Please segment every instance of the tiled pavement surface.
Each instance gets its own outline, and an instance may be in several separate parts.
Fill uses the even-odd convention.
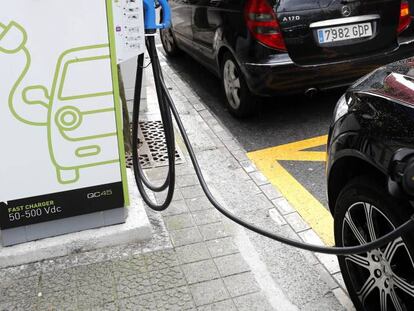
[[[137,245],[130,245],[84,253],[80,252],[64,258],[0,270],[0,310],[219,310],[345,310],[338,300],[348,305],[347,296],[338,284],[341,280],[335,257],[325,256],[316,257],[312,254],[292,249],[247,232],[229,223],[212,207],[203,194],[187,158],[186,163],[177,166],[177,188],[171,208],[159,214],[147,210],[154,230],[153,240]],[[172,93],[204,170],[214,193],[227,207],[240,216],[259,225],[294,238],[319,243],[318,239],[277,190],[273,188],[248,160],[240,146],[204,106],[186,83],[163,60],[163,68]],[[147,173],[153,180],[160,180],[165,172],[165,168],[156,168]]]
[[[196,310],[272,310],[256,281],[249,267],[242,257],[232,238],[221,221],[221,217],[194,187],[196,180],[188,178],[189,182],[178,191],[171,208],[161,214],[170,236],[172,246],[166,240],[161,250],[151,251],[157,248],[153,242],[130,246],[116,250],[100,250],[88,255],[73,255],[66,258],[0,270],[0,310]]]

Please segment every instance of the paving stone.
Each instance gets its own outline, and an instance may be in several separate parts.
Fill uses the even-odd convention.
[[[188,214],[184,214],[172,216],[168,216],[164,217],[165,222],[168,229],[169,230],[177,230],[192,227],[196,226],[195,225],[195,224],[191,215],[192,214],[186,213]]]
[[[260,187],[260,188],[269,200],[274,200],[283,196],[282,195],[272,184],[265,184],[261,186]]]
[[[85,311],[118,311],[118,307],[117,303],[113,302],[112,302],[92,307],[91,308],[83,309]]]
[[[13,303],[17,301],[27,301],[25,300],[31,301],[37,298],[37,296],[39,289],[39,277],[28,277],[30,278],[16,279],[13,285],[6,285],[6,287],[2,287],[0,283],[0,303]]]
[[[219,131],[214,133],[223,141],[230,141],[234,139],[232,135],[226,130],[222,130],[224,131]],[[239,150],[235,151],[235,156],[238,160],[246,160],[247,158],[245,155],[244,151]],[[243,159],[241,156],[242,153],[245,157]],[[239,156],[240,158],[240,159],[238,158]]]
[[[178,214],[188,213],[189,211],[185,201],[183,200],[175,200],[177,201],[172,201],[169,207],[164,211],[160,213],[164,216],[180,215]]]
[[[267,184],[269,181],[267,179],[261,172],[257,171],[249,174],[249,175],[258,186],[259,184],[259,186]]]
[[[214,118],[210,111],[208,110],[204,110],[199,113],[199,114],[203,119],[210,118]]]
[[[351,311],[353,309],[344,308],[344,306],[339,303],[338,300],[332,292],[327,292],[326,294],[311,301],[302,306],[301,305],[301,310],[312,311],[328,310],[331,311],[342,311],[347,310]]]
[[[340,269],[338,261],[337,256],[333,255],[331,255],[316,253],[315,255],[319,260],[326,268],[329,272],[331,275],[340,271]]]
[[[95,284],[105,283],[109,283],[114,284],[114,277],[110,268],[113,264],[105,263],[101,263],[99,264],[92,264],[84,266],[81,266],[76,269],[76,276],[77,280],[76,283],[78,287],[89,286],[95,286]]]
[[[233,151],[232,154],[238,161],[247,161],[249,160],[244,151]],[[227,137],[224,137],[224,139],[221,138],[223,137],[219,137],[223,140],[228,139]]]
[[[217,122],[215,123],[209,124],[214,133],[216,133],[224,131],[224,128]],[[233,139],[232,142],[234,142]],[[240,148],[241,147],[237,148],[240,149]],[[234,147],[233,149],[235,149]]]
[[[193,165],[185,165],[181,164],[176,166],[176,174],[178,177],[188,175],[194,175],[194,170],[192,166]]]
[[[211,209],[208,210],[195,212],[192,213],[193,217],[194,220],[197,225],[203,225],[213,223],[215,223],[221,220],[222,218],[221,214],[218,211]]]
[[[284,215],[286,215],[295,212],[294,208],[291,206],[285,198],[277,198],[279,199],[272,200],[272,202],[276,207],[281,214]]]
[[[131,297],[133,296],[145,294],[151,292],[152,290],[150,278],[150,273],[135,273],[129,275],[121,276],[117,283],[117,289],[118,297],[121,298]]]
[[[199,307],[197,310],[200,311],[235,311],[237,310],[232,300],[226,300],[224,301],[223,301],[207,305]]]
[[[204,243],[196,243],[198,244],[193,244],[175,248],[179,261],[182,263],[189,263],[203,260],[211,258],[207,247]]]
[[[196,243],[201,242],[203,239],[198,229],[194,227],[190,228],[172,231],[170,233],[171,239],[175,247],[176,246],[181,246]]]
[[[148,294],[134,297],[128,299],[124,299],[120,301],[120,310],[129,310],[133,311],[150,310],[152,311],[157,310],[188,310],[194,307],[194,304],[191,298],[188,288],[184,286],[184,287],[175,288],[170,290],[153,293]]]
[[[212,257],[219,257],[232,254],[238,253],[239,251],[237,247],[234,243],[232,238],[228,236],[228,238],[217,239],[211,240],[206,242],[206,244],[210,253]]]
[[[332,291],[335,296],[344,308],[349,311],[354,311],[356,310],[352,302],[346,292],[340,288],[337,288]]]
[[[41,291],[45,292],[48,291],[64,291],[69,287],[73,287],[77,285],[75,285],[76,279],[76,273],[75,275],[76,270],[72,269],[57,270],[49,273],[42,274],[40,279],[40,283]]]
[[[194,304],[188,287],[184,286],[160,292],[154,293],[154,298],[156,302],[157,310],[169,310],[173,311],[190,310],[194,309]]]
[[[205,241],[221,238],[229,236],[229,234],[226,230],[223,224],[224,223],[219,222],[217,223],[210,224],[199,226],[199,229]]]
[[[201,111],[206,109],[207,108],[203,105],[205,104],[196,104],[193,106],[196,111]]]
[[[77,303],[77,290],[72,290],[70,291],[61,291],[57,292],[43,293],[39,300],[38,305],[38,310],[69,310],[78,310]]]
[[[249,175],[242,169],[244,168],[238,168],[232,171],[235,179],[239,180],[250,181],[251,179]],[[231,159],[233,159],[232,157]]]
[[[179,286],[182,286],[186,284],[186,281],[183,273],[180,267],[175,267],[159,270],[155,270],[150,272],[150,278],[151,286],[153,291],[157,291],[164,290]]]
[[[113,302],[116,297],[116,290],[113,285],[109,283],[96,283],[92,286],[83,286],[78,288],[77,295],[77,303],[79,309],[83,309],[87,307],[102,305],[106,303]]]
[[[339,285],[340,287],[341,285],[342,289],[345,289],[346,288],[343,277],[341,272],[337,272],[339,273],[336,273],[332,275],[336,281]]]
[[[244,183],[247,188],[248,186],[248,193],[251,193],[253,195],[262,194],[261,189],[257,186],[255,182],[251,180],[249,180]]]
[[[119,304],[120,308],[121,311],[138,311],[136,310],[143,311],[152,311],[157,310],[157,303],[152,293],[148,294],[146,294],[129,298],[120,300]]]
[[[247,161],[243,161],[239,162],[240,164],[247,173],[251,173],[257,170],[256,166],[249,160]]]
[[[252,293],[260,291],[260,289],[256,281],[254,275],[250,272],[234,275],[223,278],[226,287],[231,297],[235,297]]]
[[[268,302],[266,298],[263,294],[259,293],[254,293],[252,294],[246,295],[235,298],[234,297],[234,302],[236,306],[239,311],[272,311],[274,310],[270,304]]]
[[[215,258],[214,260],[221,275],[222,277],[227,276],[244,272],[250,271],[249,267],[240,254],[232,254],[234,255],[229,255],[222,257]]]
[[[273,208],[269,210],[269,215],[274,222],[279,226],[282,226],[287,224],[286,220],[285,219],[279,212],[276,208]]]
[[[222,280],[218,278],[217,280],[213,280],[196,284],[190,285],[190,290],[196,305],[197,306],[205,305],[224,300],[230,298]]]
[[[220,276],[213,260],[209,259],[209,260],[202,261],[188,264],[182,266],[183,271],[188,282],[190,284],[211,280],[219,278]]]
[[[118,278],[122,276],[133,274],[133,275],[137,274],[141,274],[147,272],[147,268],[145,263],[145,259],[142,255],[138,257],[125,260],[114,261],[113,264],[113,272],[115,277]]]
[[[144,255],[145,260],[148,271],[159,270],[168,268],[178,266],[179,264],[177,257],[174,251],[172,250],[164,250],[162,251],[152,252]]]
[[[165,199],[167,192],[168,191],[165,191],[157,193],[154,194],[157,202],[163,202]],[[179,189],[176,189],[173,196],[173,201],[183,200],[183,196]]]
[[[161,166],[159,167],[154,167],[145,171],[145,172],[147,176],[150,180],[165,180],[166,177],[168,173],[168,168],[166,167]]]
[[[262,193],[260,193],[255,196],[255,200],[257,200],[257,204],[255,201],[255,204],[251,204],[249,208],[245,210],[255,210],[264,209],[268,210],[274,207],[273,203]]]
[[[334,289],[340,286],[338,284],[335,280],[331,274],[329,274],[325,267],[320,264],[316,264],[318,265],[314,266],[315,270],[318,272],[320,279],[324,281],[329,287],[330,289]]]
[[[304,231],[310,229],[309,225],[307,224],[297,212],[295,212],[285,216],[286,221],[291,225],[295,232],[299,232]]]
[[[204,210],[211,209],[213,208],[211,204],[205,196],[201,196],[203,197],[194,198],[186,200],[186,202],[190,211],[192,212]]]
[[[177,177],[176,182],[177,182],[177,186],[181,188],[191,186],[200,184],[199,183],[199,182],[196,175],[194,174],[190,174],[192,175],[185,175]]]
[[[15,301],[0,303],[0,310],[3,311],[21,311],[34,310],[38,310],[38,304],[37,300],[33,299],[22,299],[24,300]],[[41,308],[40,306],[40,310],[44,310]]]
[[[204,196],[204,193],[201,187],[202,186],[196,185],[192,186],[186,187],[180,189],[184,199],[191,199]]]

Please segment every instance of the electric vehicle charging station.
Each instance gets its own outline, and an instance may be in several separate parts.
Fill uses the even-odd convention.
[[[125,7],[118,1],[109,2],[76,0],[64,5],[67,18],[60,15],[63,1],[49,0],[33,1],[23,4],[7,4],[5,10],[0,11],[0,66],[6,73],[0,85],[0,96],[5,104],[0,106],[0,141],[6,151],[1,154],[0,179],[0,221],[3,243],[7,245],[28,241],[27,233],[33,230],[42,231],[37,238],[122,222],[124,218],[124,206],[128,205],[128,194],[125,177],[125,168],[116,74],[116,62],[140,53],[138,60],[136,96],[141,91],[143,64],[143,35],[137,33],[133,22],[123,27],[123,21],[139,20],[140,7]],[[342,248],[314,246],[288,239],[260,228],[239,218],[221,206],[214,198],[208,188],[178,114],[165,85],[156,52],[153,34],[157,28],[168,27],[168,2],[159,1],[163,8],[163,25],[155,22],[155,1],[145,0],[145,27],[148,32],[147,47],[151,58],[170,157],[170,173],[162,186],[157,187],[150,184],[140,172],[135,138],[134,155],[134,167],[138,187],[146,203],[155,210],[162,210],[168,207],[171,200],[170,195],[162,205],[154,205],[145,194],[144,185],[151,190],[174,190],[174,132],[172,128],[171,112],[175,118],[189,153],[202,187],[213,206],[228,218],[250,230],[277,241],[296,247],[312,251],[340,255],[355,254],[382,246],[385,242],[396,238],[413,227],[414,217],[387,235],[364,245]],[[99,218],[106,211],[117,211],[111,220],[98,224],[82,223],[83,214],[93,215]],[[136,138],[140,96],[135,97],[133,134]],[[51,20],[41,21],[29,16],[39,16],[45,11],[49,12]],[[115,47],[126,55],[116,57]],[[58,30],[50,28],[50,23],[62,26]],[[69,219],[76,219],[79,224],[69,223]],[[134,4],[138,2],[125,0],[124,4]],[[94,12],[92,21],[90,15],[90,11]]]
[[[12,245],[36,239],[125,222],[125,208],[129,202],[122,131],[121,106],[119,100],[118,79],[116,65],[123,60],[143,52],[142,5],[140,1],[101,0],[85,1],[28,0],[21,2],[8,2],[0,6],[0,66],[2,73],[0,88],[0,125],[1,159],[0,172],[0,224],[3,245]]]
[[[143,68],[143,23],[147,35],[146,44],[152,64],[169,157],[169,172],[162,186],[156,186],[146,179],[138,160],[137,139],[133,139],[134,169],[137,185],[144,200],[151,209],[159,211],[166,209],[171,202],[175,181],[175,145],[172,114],[176,121],[203,189],[212,205],[225,216],[244,227],[274,240],[296,247],[312,251],[340,255],[354,254],[376,248],[400,235],[411,228],[414,217],[388,234],[365,245],[343,248],[320,247],[301,243],[272,233],[242,220],[225,209],[214,198],[208,188],[182,123],[164,81],[155,45],[154,35],[157,29],[168,28],[171,23],[171,10],[166,0],[153,1],[117,0],[103,2],[97,0],[85,2],[78,0],[67,4],[62,1],[42,0],[7,4],[0,14],[0,62],[6,73],[0,87],[3,100],[7,105],[1,105],[2,142],[5,149],[13,151],[1,154],[1,175],[9,177],[1,180],[2,193],[0,215],[3,243],[7,245],[27,241],[27,230],[32,230],[28,225],[63,219],[63,223],[55,224],[55,235],[123,221],[124,214],[120,213],[111,220],[92,226],[88,224],[65,226],[67,217],[114,209],[122,210],[129,202],[125,178],[125,165],[116,68],[117,61],[139,54],[138,60],[133,119],[133,138],[137,137]],[[153,203],[146,193],[147,189],[158,192],[168,189],[167,199],[159,205]],[[158,6],[162,6],[162,22],[158,24],[156,10]],[[50,12],[49,19],[40,20],[31,16],[42,16],[45,12]],[[38,233],[35,238],[48,237],[51,233]],[[124,56],[116,58],[116,45]],[[27,147],[20,142],[28,142],[30,152],[28,157]],[[66,14],[61,16],[62,7]],[[51,24],[60,26],[54,29]],[[141,4],[145,14],[143,18]],[[116,21],[113,25],[115,11]]]

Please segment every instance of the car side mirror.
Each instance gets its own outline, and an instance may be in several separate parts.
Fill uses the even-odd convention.
[[[46,107],[44,108],[48,108],[50,99],[48,91],[46,87],[40,85],[36,85],[34,86],[30,86],[25,88],[22,95],[25,102],[26,103],[30,105],[40,105]]]

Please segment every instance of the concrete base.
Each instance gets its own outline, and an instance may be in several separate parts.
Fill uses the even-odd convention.
[[[126,223],[95,229],[82,231],[26,243],[13,246],[4,247],[0,247],[0,268],[2,268],[24,264],[68,255],[73,253],[77,253],[106,247],[139,242],[151,238],[152,234],[151,226],[138,192],[134,183],[132,174],[128,169],[128,177],[130,193],[131,205],[128,209]]]

